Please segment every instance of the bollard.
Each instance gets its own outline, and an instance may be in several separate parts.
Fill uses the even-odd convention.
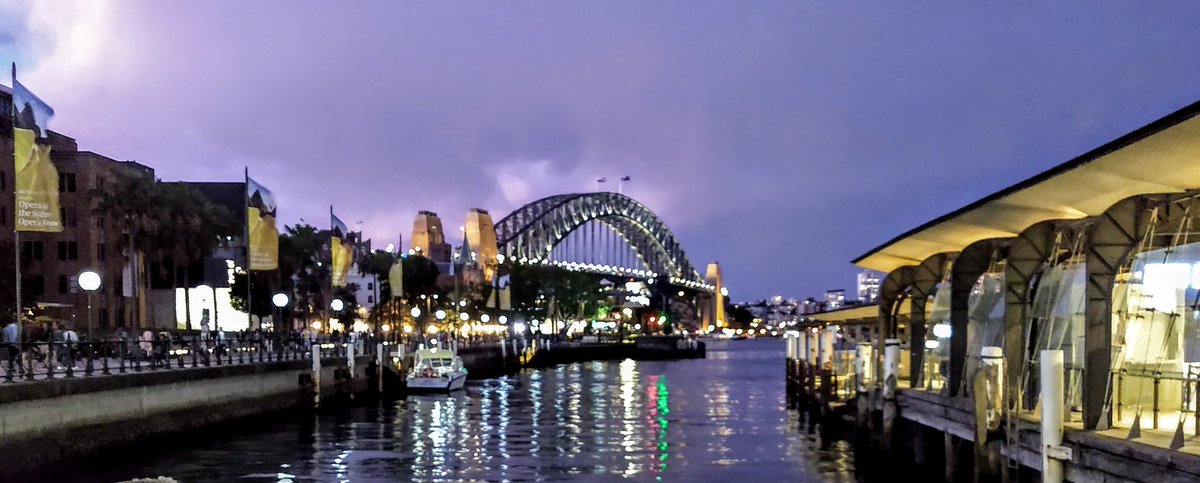
[[[821,330],[818,334],[820,343],[819,348],[819,366],[822,371],[832,366],[834,347],[835,328],[830,327]]]
[[[856,348],[855,363],[855,373],[857,390],[860,394],[866,393],[871,382],[871,376],[870,372],[873,367],[872,359],[873,353],[873,346],[868,342],[859,342]]]
[[[993,346],[985,346],[980,350],[981,364],[972,381],[974,409],[974,481],[999,481],[1001,476],[1002,441],[997,436],[1004,404],[1003,394],[1004,361],[1002,348]]]
[[[383,366],[385,362],[385,354],[384,350],[385,346],[381,343],[376,344],[376,375],[377,391],[382,394],[383,390]]]
[[[320,406],[320,382],[321,364],[319,347],[315,344],[314,344],[311,351],[312,357],[312,376],[311,378],[314,390],[313,400],[315,408]]]
[[[1042,467],[1043,483],[1059,483],[1063,481],[1063,468],[1061,459],[1070,459],[1069,449],[1062,447],[1064,412],[1064,365],[1063,350],[1043,350],[1040,354],[1040,400],[1042,409],[1041,420],[1042,454]]]
[[[502,365],[507,365],[507,347],[504,341],[502,340],[498,343],[501,351],[501,356]]]
[[[814,329],[806,332],[806,346],[807,348],[806,361],[809,367],[816,366],[818,362],[819,348],[819,342],[817,333],[813,331],[818,329]]]
[[[981,349],[981,369],[986,375],[988,393],[984,395],[977,395],[977,397],[985,397],[987,405],[986,426],[989,431],[994,431],[999,429],[1004,403],[1004,388],[1003,379],[1005,372],[1005,364],[1002,347],[986,346]]]
[[[895,399],[895,394],[897,385],[900,349],[899,347],[900,341],[897,339],[886,339],[884,351],[883,380],[884,385],[883,390],[883,395],[885,399]]]

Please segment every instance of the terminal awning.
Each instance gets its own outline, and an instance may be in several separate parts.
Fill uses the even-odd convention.
[[[806,315],[806,317],[823,324],[830,324],[834,325],[855,322],[867,322],[874,323],[878,316],[879,307],[878,304],[871,304],[852,307],[837,310]],[[900,311],[899,315],[907,315],[910,310],[910,304],[908,299],[905,299],[900,306]]]
[[[1120,200],[1136,195],[1160,193],[1176,193],[1200,188],[1200,106],[1198,102],[1069,161],[898,236],[854,260],[857,266],[887,273],[901,266],[916,265],[934,254],[960,251],[970,244],[983,239],[1015,236],[1035,223],[1056,219],[1077,219],[1098,215]]]

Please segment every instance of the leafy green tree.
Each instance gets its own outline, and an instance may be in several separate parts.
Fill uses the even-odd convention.
[[[92,214],[102,229],[106,250],[106,265],[100,268],[107,274],[111,284],[121,283],[116,276],[135,253],[141,254],[147,264],[161,276],[168,272],[174,287],[178,287],[188,279],[187,267],[209,255],[221,242],[222,236],[234,233],[239,225],[237,219],[224,208],[211,202],[183,184],[158,182],[148,174],[132,170],[119,170],[90,192],[93,201]]]
[[[423,256],[411,255],[403,258],[403,297],[410,301],[416,300],[420,294],[431,295],[441,292],[437,285],[437,279],[440,272],[435,262]]]
[[[258,317],[258,325],[251,324],[252,327],[261,327],[263,317],[273,314],[275,308],[271,300],[273,293],[273,282],[274,274],[267,272],[250,272],[249,278],[252,283],[250,287],[252,291],[250,299],[251,307],[247,307],[247,273],[234,273],[234,280],[230,290],[231,295],[230,300],[231,306],[235,309]]]
[[[510,270],[513,308],[529,317],[546,317],[581,318],[595,313],[599,308],[601,300],[599,277],[593,274],[566,270],[558,267],[543,265],[514,265]],[[552,299],[554,313],[549,313]]]
[[[329,278],[329,266],[319,260],[323,240],[318,229],[309,224],[288,226],[280,238],[279,255],[279,274],[283,288],[290,290],[294,298],[291,311],[306,320],[313,314],[322,312],[327,306],[324,294],[324,289]]]

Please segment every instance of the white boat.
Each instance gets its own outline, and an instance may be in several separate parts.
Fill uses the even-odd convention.
[[[414,360],[406,379],[406,388],[411,391],[451,391],[463,388],[467,375],[467,371],[463,365],[462,360],[452,350],[433,348],[417,350],[414,354]]]

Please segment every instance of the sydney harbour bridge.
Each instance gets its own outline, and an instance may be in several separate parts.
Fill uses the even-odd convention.
[[[454,249],[449,244],[437,213],[421,211],[414,223],[413,242],[414,249],[436,259],[459,259],[453,252],[466,248],[481,266],[514,265],[545,265],[603,276],[647,281],[669,289],[669,293],[689,293],[697,295],[696,302],[705,324],[722,325],[724,296],[720,270],[715,262],[708,264],[702,274],[687,256],[680,242],[660,217],[643,204],[628,196],[611,192],[593,192],[549,196],[526,204],[493,223],[487,210],[472,209],[467,216],[462,245]]]

